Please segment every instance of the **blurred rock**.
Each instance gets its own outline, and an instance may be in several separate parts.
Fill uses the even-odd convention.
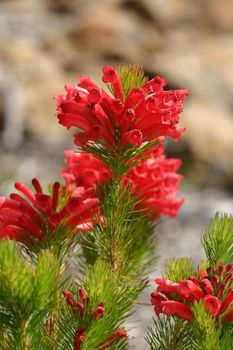
[[[180,150],[187,148],[192,161],[192,170],[188,173],[195,182],[198,174],[198,183],[205,185],[211,184],[233,186],[232,144],[233,106],[233,21],[232,0],[219,1],[215,0],[198,1],[194,0],[103,0],[98,1],[86,0],[9,0],[0,2],[0,28],[1,32],[0,49],[0,142],[5,149],[16,149],[28,139],[57,148],[60,143],[71,142],[67,132],[56,123],[54,102],[51,96],[63,92],[63,83],[75,83],[77,76],[87,74],[100,83],[102,65],[140,62],[150,77],[156,74],[164,75],[169,81],[168,88],[187,88],[191,90],[182,118],[182,124],[188,128]],[[179,146],[173,145],[179,153]]]
[[[228,32],[232,32],[233,30],[233,16],[232,5],[233,5],[231,0],[220,0],[222,1],[214,0],[207,0],[206,3],[208,14],[212,23],[217,29]]]

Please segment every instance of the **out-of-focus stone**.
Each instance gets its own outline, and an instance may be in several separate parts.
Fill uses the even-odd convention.
[[[186,126],[187,130],[184,136],[184,141],[188,144],[192,154],[194,154],[194,159],[198,162],[193,164],[193,168],[190,172],[199,176],[194,181],[199,184],[214,184],[223,185],[226,181],[231,184],[233,173],[233,125],[231,113],[217,104],[213,102],[211,106],[207,106],[203,100],[198,100],[194,98],[190,100],[183,117],[183,124]],[[210,174],[210,168],[211,172],[211,177]]]
[[[163,75],[169,82],[168,88],[187,88],[191,90],[191,94],[186,104],[182,120],[187,129],[184,141],[188,146],[193,163],[203,179],[208,179],[209,172],[213,178],[219,174],[229,182],[232,174],[232,155],[230,139],[231,126],[233,122],[232,112],[233,84],[233,42],[231,0],[208,0],[204,1],[188,0],[103,0],[99,1],[87,0],[40,0],[9,0],[0,3],[0,82],[1,120],[8,118],[4,130],[0,129],[0,138],[6,147],[11,134],[15,135],[14,140],[11,144],[12,148],[25,141],[25,134],[41,142],[56,143],[69,137],[64,129],[55,122],[55,103],[52,98],[52,94],[63,93],[63,83],[75,83],[78,75],[88,75],[101,85],[101,66],[122,63],[141,63],[150,77],[156,74]],[[219,136],[209,140],[209,128],[213,134],[215,126],[219,131]],[[197,119],[202,125],[200,132],[196,125]],[[198,140],[197,134],[202,135],[202,141]],[[206,151],[206,147],[211,147],[210,153]],[[10,102],[13,97],[14,103]]]
[[[56,122],[55,111],[55,102],[52,95],[57,92],[61,93],[65,77],[52,59],[35,47],[24,41],[16,41],[12,40],[10,47],[2,43],[0,51],[1,66],[0,73],[0,89],[3,99],[5,124],[7,128],[3,134],[4,144],[7,148],[12,148],[12,144],[18,145],[17,140],[21,140],[25,131],[43,142],[48,143],[58,142],[65,132]]]
[[[233,5],[232,0],[207,0],[206,3],[208,14],[209,17],[212,22],[212,23],[216,28],[217,29],[228,32],[233,32]]]
[[[165,0],[167,1],[159,0],[142,0],[144,1],[137,0],[133,0],[132,3],[139,3],[146,8],[149,13],[153,16],[155,23],[166,30],[172,27],[169,26],[174,26],[176,27],[181,25],[184,23],[188,23],[191,25],[197,21],[202,22],[203,14],[203,5],[199,2],[195,0]]]

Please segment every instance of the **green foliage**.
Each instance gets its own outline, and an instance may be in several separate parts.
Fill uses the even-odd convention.
[[[220,349],[223,350],[232,350],[233,346],[233,326],[232,322],[229,322],[222,325],[221,333],[219,341]]]
[[[153,231],[153,226],[146,215],[141,212],[135,210],[137,199],[131,195],[131,191],[129,186],[124,187],[122,183],[113,179],[107,184],[103,184],[99,191],[99,195],[102,214],[105,219],[103,224],[102,218],[97,218],[98,222],[91,233],[87,234],[84,244],[86,251],[87,262],[90,264],[94,262],[94,257],[99,259],[110,265],[113,271],[117,274],[119,278],[131,279],[144,274],[148,271],[148,268],[152,269],[156,260],[154,256],[154,247],[153,242],[155,238]]]
[[[67,228],[64,224],[60,224],[55,230],[51,231],[48,228],[44,227],[44,231],[45,239],[42,240],[35,237],[31,238],[29,235],[28,243],[20,245],[25,254],[31,261],[34,265],[37,261],[41,251],[50,250],[56,258],[60,261],[60,263],[64,265],[68,263],[73,252],[73,249],[77,243],[80,238],[82,234],[81,232],[74,234],[73,232],[73,228]]]
[[[122,323],[136,299],[141,290],[143,289],[145,282],[141,281],[128,284],[120,282],[107,264],[97,261],[92,268],[88,268],[85,279],[81,283],[81,284],[90,300],[90,302],[87,310],[84,314],[84,318],[81,320],[79,314],[76,315],[72,312],[71,307],[64,302],[64,306],[59,315],[57,325],[57,345],[58,349],[72,350],[74,335],[76,331],[84,327],[86,328],[87,332],[82,346],[82,350],[95,349],[98,345],[109,337]],[[97,305],[103,301],[105,308],[104,316],[94,321],[93,312],[97,306]],[[124,349],[125,340],[121,340],[109,349]],[[77,287],[74,287],[73,294],[77,293]]]
[[[138,64],[133,64],[129,65],[121,64],[119,67],[119,73],[122,84],[124,98],[126,98],[130,91],[134,88],[140,88],[148,81],[148,77],[145,76],[144,71],[142,66]]]
[[[194,303],[192,309],[194,316],[194,320],[192,323],[192,345],[195,350],[214,350],[212,349],[220,350],[219,342],[219,338],[221,333],[221,325],[216,329],[216,321],[205,308],[203,303],[200,300],[198,303]]]
[[[152,350],[192,350],[192,349],[188,335],[188,329],[187,322],[179,319],[163,315],[159,315],[158,319],[153,319],[154,323],[154,327],[148,327],[148,332],[146,338],[145,338]]]
[[[49,314],[56,302],[56,291],[58,287],[58,280],[59,266],[57,260],[53,257],[49,251],[41,252],[35,269],[30,266],[28,262],[24,259],[16,243],[6,240],[1,240],[0,243],[0,348],[6,350],[49,349],[51,344],[47,337],[44,327],[45,322],[49,319]]]
[[[233,219],[232,215],[224,214],[217,213],[214,218],[211,222],[202,240],[202,243],[207,257],[209,261],[210,265],[214,263],[220,264],[221,263],[227,264],[233,262]]]
[[[215,318],[211,316],[209,312],[205,308],[203,302],[199,301],[198,303],[194,303],[192,310],[194,315],[194,320],[190,326],[190,334],[189,336],[192,342],[193,350],[210,350],[214,349],[219,350],[232,350],[233,346],[233,327],[232,322],[226,323],[221,324],[217,322]]]
[[[189,278],[191,276],[195,276],[197,273],[195,269],[193,267],[193,262],[192,258],[183,257],[181,258],[175,258],[167,259],[165,263],[165,267],[164,278],[166,278],[174,282],[179,282],[180,280],[184,280]]]
[[[52,290],[55,293],[56,286],[59,273],[59,266],[53,255],[48,251],[44,251],[40,253],[40,254],[36,268],[35,272],[34,283],[34,289],[33,287],[34,295],[34,302],[40,310],[46,306]]]
[[[144,153],[159,144],[159,140],[155,140],[144,143],[141,147],[130,145],[128,145],[124,148],[122,148],[118,145],[119,141],[119,137],[115,140],[116,144],[115,149],[104,148],[102,145],[90,142],[83,147],[84,151],[92,155],[104,163],[107,167],[113,171],[115,177],[120,177],[126,173],[131,168],[147,158],[149,156]]]

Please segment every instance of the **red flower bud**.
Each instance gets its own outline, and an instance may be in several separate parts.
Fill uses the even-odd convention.
[[[82,303],[86,298],[86,294],[84,289],[82,288],[80,288],[79,291],[79,297]]]
[[[96,320],[104,315],[105,310],[104,305],[104,303],[100,303],[96,308],[94,312],[94,319]]]

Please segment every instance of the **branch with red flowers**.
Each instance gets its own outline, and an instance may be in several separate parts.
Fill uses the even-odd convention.
[[[170,319],[172,316],[173,324],[172,340],[173,344],[177,341],[181,343],[183,349],[202,349],[200,350],[209,349],[228,350],[232,349],[233,323],[233,255],[232,251],[233,233],[233,217],[227,214],[223,215],[216,214],[207,231],[203,238],[203,244],[206,254],[208,260],[200,265],[197,271],[191,265],[191,261],[186,258],[169,260],[166,265],[165,278],[156,278],[154,282],[158,285],[156,289],[151,295],[151,302],[154,307],[155,313],[159,318],[155,321],[155,327],[148,332],[147,339],[152,349],[160,349],[159,343],[163,341],[166,345],[163,349],[172,349],[163,336],[163,330],[161,330],[161,323],[163,323],[163,329],[170,328]],[[182,333],[174,331],[179,325],[182,324]],[[166,315],[162,319],[160,315]]]
[[[4,349],[40,348],[55,349],[124,349],[126,342],[126,332],[122,325],[141,290],[146,286],[144,277],[155,261],[153,227],[163,214],[171,218],[175,216],[184,200],[176,197],[182,176],[177,173],[182,161],[166,158],[162,144],[166,136],[178,141],[184,130],[177,125],[188,90],[165,91],[166,80],[158,76],[149,81],[139,65],[121,66],[118,70],[114,67],[104,67],[102,81],[106,83],[110,93],[99,87],[87,77],[80,77],[78,84],[71,86],[65,86],[66,95],[56,96],[59,123],[68,128],[75,127],[74,142],[79,147],[78,152],[66,151],[66,168],[61,171],[66,182],[64,186],[56,181],[45,191],[37,179],[32,180],[33,190],[21,182],[14,184],[18,193],[11,193],[10,198],[0,197],[0,237],[18,242],[15,248],[25,261],[25,265],[30,262],[30,269],[35,269],[45,251],[49,253],[56,262],[59,272],[51,290],[55,303],[51,309],[49,303],[34,319],[31,314],[35,300],[28,290],[28,307],[19,309],[19,314],[24,316],[19,327],[8,328],[3,326]],[[77,277],[78,288],[71,273],[69,279],[64,279],[65,264],[69,262],[74,248],[81,247],[74,258],[78,266],[81,260],[86,262],[85,278]],[[13,296],[9,307],[14,307],[14,282],[9,287]],[[2,316],[7,318],[9,322],[18,314],[13,312]],[[60,282],[63,282],[65,301],[61,291]],[[36,336],[33,328],[43,330]],[[4,282],[4,269],[0,276]],[[23,325],[23,341],[20,334]],[[42,287],[38,278],[35,282]],[[78,289],[78,297],[74,296]]]
[[[145,283],[143,280],[139,285],[138,281],[128,284],[119,282],[114,273],[109,266],[101,262],[97,262],[92,268],[87,269],[85,278],[81,282],[77,292],[77,285],[71,286],[70,290],[63,290],[64,297],[63,304],[59,312],[55,326],[56,330],[56,349],[67,349],[76,350],[99,349],[103,350],[108,349],[124,349],[127,342],[127,331],[121,326],[132,306],[135,302],[140,291],[144,288]]]

